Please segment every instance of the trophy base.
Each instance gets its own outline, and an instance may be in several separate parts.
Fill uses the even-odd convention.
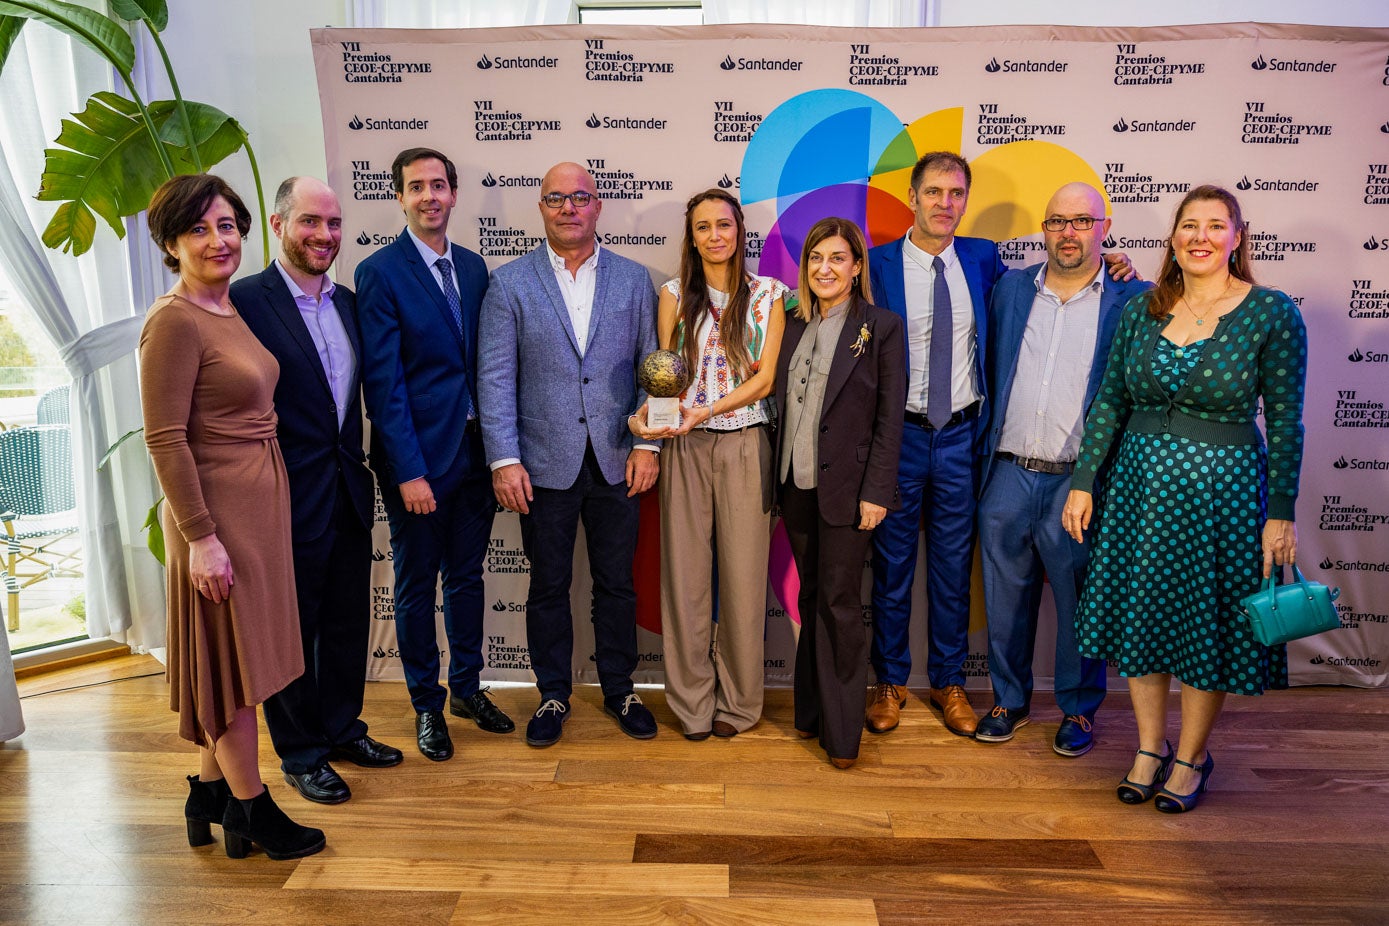
[[[679,428],[681,420],[679,397],[661,398],[649,397],[647,401],[647,428],[654,430]]]

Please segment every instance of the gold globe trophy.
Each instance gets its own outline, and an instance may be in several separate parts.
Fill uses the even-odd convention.
[[[683,358],[675,352],[667,350],[657,350],[647,355],[639,366],[637,374],[638,382],[648,395],[647,410],[647,427],[654,430],[678,427],[681,420],[679,396],[686,386],[687,372]]]

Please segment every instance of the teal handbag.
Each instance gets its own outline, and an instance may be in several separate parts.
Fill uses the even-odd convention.
[[[1272,646],[1342,627],[1333,603],[1340,595],[1340,588],[1329,589],[1323,584],[1305,579],[1293,563],[1292,572],[1294,581],[1275,586],[1273,576],[1266,578],[1260,590],[1242,600],[1241,606],[1251,625],[1254,637],[1265,646]]]

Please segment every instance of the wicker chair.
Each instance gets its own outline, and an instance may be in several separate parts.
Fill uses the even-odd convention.
[[[36,410],[36,421],[37,425],[70,424],[71,419],[69,403],[70,397],[70,385],[62,385],[46,391],[41,397]]]
[[[78,528],[72,462],[70,427],[66,425],[47,425],[31,427],[19,427],[0,432],[0,516],[7,545],[0,563],[0,577],[8,595],[7,627],[11,632],[19,630],[19,594],[22,589],[53,576],[76,577],[82,575],[81,548],[76,540]]]

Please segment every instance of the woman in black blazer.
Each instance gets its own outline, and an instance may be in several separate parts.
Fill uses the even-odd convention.
[[[906,375],[903,322],[895,313],[872,305],[864,237],[853,221],[828,217],[811,228],[802,250],[799,279],[800,302],[787,324],[779,357],[776,394],[779,426],[776,480],[782,513],[800,580],[799,608],[802,622],[795,668],[795,726],[801,737],[817,736],[836,768],[848,768],[857,760],[867,683],[868,635],[863,616],[863,566],[874,529],[898,502],[896,477],[905,403]]]

